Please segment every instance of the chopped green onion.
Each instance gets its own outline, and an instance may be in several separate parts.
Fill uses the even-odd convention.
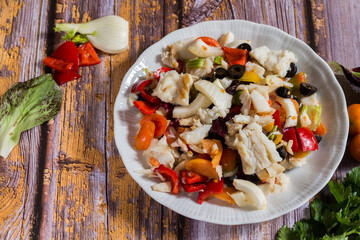
[[[217,56],[216,58],[215,56],[214,63],[220,65],[223,59],[224,58],[220,56]]]
[[[240,97],[243,92],[243,90],[239,90],[241,91],[237,91],[233,96],[232,103],[235,105],[241,105],[241,102]]]
[[[192,59],[187,62],[186,67],[189,69],[199,68],[203,67],[205,60],[204,58],[198,58],[196,59]]]
[[[271,134],[268,138],[270,139],[268,140],[274,140],[275,136],[275,134]]]

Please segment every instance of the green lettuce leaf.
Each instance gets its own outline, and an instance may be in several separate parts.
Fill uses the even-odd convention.
[[[59,87],[53,79],[51,74],[46,74],[24,82],[14,84],[2,97],[0,103],[0,157],[7,158],[11,151],[18,143],[20,138],[20,134],[25,131],[41,124],[55,117],[60,110],[62,99],[62,93]]]

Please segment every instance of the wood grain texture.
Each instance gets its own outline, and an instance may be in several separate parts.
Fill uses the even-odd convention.
[[[189,26],[202,21],[228,19],[242,19],[274,26],[306,42],[326,60],[335,60],[351,67],[360,66],[360,51],[357,46],[360,41],[360,35],[353,30],[360,28],[359,4],[355,1],[317,0],[277,0],[273,1],[251,0],[184,0],[180,1],[170,0],[107,0],[91,1],[69,0],[37,0],[19,1],[0,1],[0,96],[14,83],[29,79],[50,70],[43,68],[42,59],[51,54],[61,41],[61,34],[55,33],[52,28],[56,22],[83,22],[103,16],[113,14],[121,16],[130,22],[130,49],[118,55],[99,54],[102,64],[92,67],[81,68],[82,79],[62,86],[63,102],[61,112],[50,125],[46,124],[31,130],[22,135],[20,144],[16,147],[7,160],[0,159],[0,239],[210,239],[273,239],[279,228],[285,224],[291,226],[298,220],[310,214],[307,205],[271,221],[243,226],[227,226],[207,223],[186,218],[162,206],[147,195],[136,183],[127,172],[116,148],[114,140],[113,107],[124,75],[144,50],[167,34],[179,28]],[[343,178],[345,173],[358,164],[346,154],[333,178]],[[359,98],[350,98],[354,101],[360,102]]]

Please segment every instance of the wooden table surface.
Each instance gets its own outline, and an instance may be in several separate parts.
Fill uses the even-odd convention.
[[[224,226],[189,219],[169,210],[150,198],[129,175],[124,166],[114,143],[113,107],[122,79],[126,72],[144,50],[170,32],[203,21],[226,19],[242,19],[275,26],[304,41],[327,61],[335,60],[349,67],[360,66],[360,0],[278,0],[274,1],[248,0],[179,0],[88,0],[0,0],[0,96],[15,82],[28,80],[44,73],[43,59],[52,53],[61,41],[61,35],[53,31],[54,24],[60,22],[83,22],[103,16],[114,14],[124,18],[130,22],[130,49],[118,55],[99,54],[103,63],[94,67],[82,68],[82,79],[62,86],[63,100],[61,111],[54,120],[26,132],[22,135],[20,143],[6,160],[0,161],[0,239],[196,239],[273,239],[279,228],[285,224],[289,225],[309,215],[308,205],[270,221],[257,224],[238,226]],[[333,178],[342,178],[349,169],[358,164],[346,154]],[[349,89],[345,93],[354,101],[360,102],[359,97],[352,95]]]

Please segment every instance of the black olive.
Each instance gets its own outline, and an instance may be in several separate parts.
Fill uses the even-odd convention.
[[[277,151],[282,159],[285,159],[287,155],[287,152],[284,146],[281,146],[281,147],[277,149]]]
[[[203,76],[202,79],[205,80],[212,82],[214,81],[214,77],[212,76]]]
[[[227,70],[223,68],[217,68],[214,70],[214,74],[215,78],[222,79],[229,76],[229,74]]]
[[[301,102],[299,98],[295,96],[292,96],[292,99],[296,100],[298,102],[299,106],[301,106]]]
[[[247,43],[243,43],[241,44],[236,48],[246,50],[249,52],[252,50],[252,47]]]
[[[238,178],[237,175],[238,174],[235,174],[232,176],[224,178],[224,183],[228,186],[233,186],[233,180]]]
[[[317,90],[318,89],[314,86],[308,83],[304,82],[302,82],[301,84],[300,82],[300,87],[299,89],[301,94],[306,97],[309,96],[313,95]]]
[[[244,75],[245,71],[245,66],[241,65],[233,65],[229,67],[228,72],[231,78],[235,79],[239,79]]]
[[[291,97],[291,93],[289,89],[285,87],[280,87],[276,89],[275,93],[280,97],[285,98],[289,98]]]
[[[286,76],[284,77],[290,77],[288,78],[295,76],[295,75],[297,72],[297,68],[296,64],[292,62],[291,64],[290,62],[290,70],[288,70]]]
[[[314,134],[315,137],[318,143],[320,143],[322,139],[322,137],[316,134]]]

